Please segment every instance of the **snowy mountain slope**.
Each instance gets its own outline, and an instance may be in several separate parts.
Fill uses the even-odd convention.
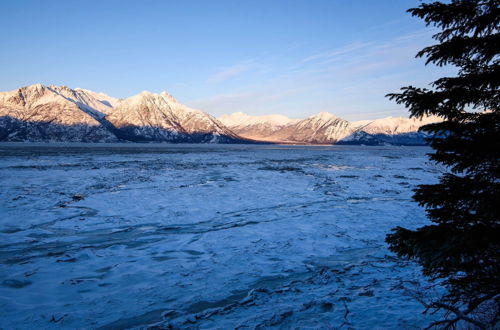
[[[102,118],[109,114],[113,111],[113,108],[109,102],[110,101],[101,101],[94,96],[99,94],[97,93],[89,93],[88,91],[81,89],[72,89],[66,86],[58,86],[52,85],[48,87],[48,88],[69,100],[77,104],[82,110],[86,111],[90,114],[99,118]]]
[[[108,106],[112,108],[120,101],[120,99],[110,96],[104,93],[95,92],[90,90],[79,88],[75,88],[74,90],[78,92],[82,92],[93,97],[101,103]]]
[[[213,117],[202,111],[190,108],[180,103],[169,94],[165,92],[158,94],[145,91],[139,94],[118,102],[115,107],[113,113],[106,118],[109,122],[119,129],[123,130],[138,139],[161,141],[184,142],[209,142],[213,143],[218,142],[224,143],[231,142],[236,142],[242,139]]]
[[[215,136],[224,136],[236,139],[240,139],[240,137],[217,119],[207,113],[203,112],[203,111],[191,108],[180,103],[169,94],[165,92],[163,92],[159,95],[166,100],[173,112],[174,112],[179,123],[189,134],[212,134]]]
[[[351,122],[351,124],[353,127],[353,128],[357,129],[367,125],[374,121],[372,120],[362,120],[358,121],[355,121]]]
[[[116,137],[105,128],[101,124],[96,118],[98,111],[85,105],[81,106],[69,96],[76,97],[62,87],[55,89],[38,84],[11,91],[0,93],[0,140],[21,141],[61,141],[106,142],[115,141]],[[96,101],[89,97],[87,101],[92,103]]]

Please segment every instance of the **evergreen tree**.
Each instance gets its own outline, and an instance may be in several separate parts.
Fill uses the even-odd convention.
[[[386,238],[391,250],[401,256],[416,260],[423,268],[424,273],[434,279],[444,279],[448,293],[429,307],[444,308],[454,313],[456,318],[442,321],[441,325],[454,326],[460,320],[468,321],[479,327],[487,327],[485,321],[477,318],[478,309],[487,307],[490,317],[487,323],[491,326],[499,322],[500,283],[500,118],[499,108],[500,58],[500,19],[499,0],[453,0],[446,3],[439,2],[425,3],[416,8],[408,9],[409,13],[424,20],[427,24],[439,28],[439,32],[432,37],[439,43],[422,49],[416,56],[427,58],[426,64],[432,63],[439,66],[452,65],[458,69],[457,76],[441,78],[431,83],[432,88],[403,87],[400,93],[387,95],[392,99],[408,108],[412,116],[417,118],[427,115],[439,115],[445,121],[424,126],[422,130],[432,134],[428,141],[435,152],[429,154],[430,159],[447,167],[438,184],[417,186],[413,199],[425,208],[432,224],[413,230],[397,227]]]

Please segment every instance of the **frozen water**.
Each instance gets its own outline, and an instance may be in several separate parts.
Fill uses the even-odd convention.
[[[387,249],[383,238],[394,226],[417,227],[427,222],[423,210],[410,199],[415,185],[436,181],[437,171],[426,159],[427,147],[298,146],[186,145],[35,145],[1,144],[0,150],[0,328],[139,328],[148,326],[213,329],[230,328],[418,328],[429,323],[429,316],[421,314],[423,308],[404,288],[425,281],[414,264],[395,258]]]

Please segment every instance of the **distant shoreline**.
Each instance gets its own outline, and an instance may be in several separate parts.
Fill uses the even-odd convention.
[[[140,143],[136,142],[120,143],[94,142],[96,143],[70,142],[0,142],[0,148],[8,149],[47,148],[75,148],[82,149],[86,148],[101,149],[156,149],[242,149],[261,149],[288,148],[292,149],[297,148],[312,148],[325,149],[330,148],[334,149],[361,148],[375,149],[380,148],[419,147],[430,148],[429,146],[423,145],[365,145],[361,144],[357,145],[346,145],[340,144],[336,145],[328,144],[299,144],[285,143],[263,144],[214,144],[192,143]]]

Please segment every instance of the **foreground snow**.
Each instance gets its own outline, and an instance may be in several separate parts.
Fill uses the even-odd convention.
[[[0,144],[0,328],[129,328],[153,325],[187,328],[339,328],[420,328],[430,321],[422,307],[404,288],[424,282],[416,265],[393,258],[383,241],[386,233],[395,226],[415,227],[427,222],[423,210],[410,200],[414,185],[434,181],[438,171],[427,163],[425,154],[430,149],[419,147],[328,147],[144,145],[67,147],[63,146],[27,147]]]

